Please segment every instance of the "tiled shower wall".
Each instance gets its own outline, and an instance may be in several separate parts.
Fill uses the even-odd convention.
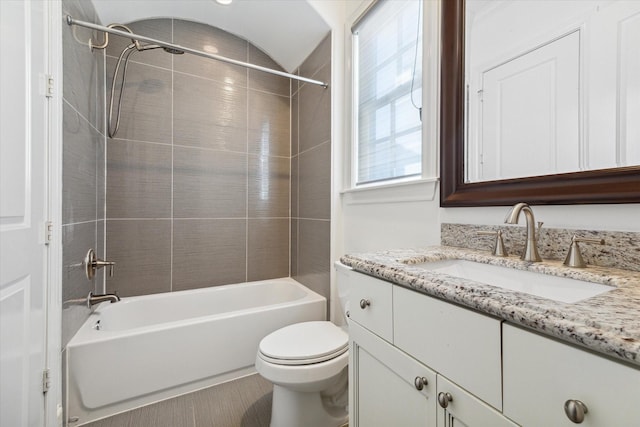
[[[330,289],[330,232],[331,150],[331,89],[305,83],[292,82],[292,116],[291,161],[292,174],[291,197],[291,274],[296,280],[329,299]],[[299,69],[299,75],[326,82],[331,81],[331,35],[329,34],[303,63]]]
[[[105,163],[104,102],[104,54],[99,51],[92,53],[88,47],[88,39],[95,36],[92,31],[78,27],[63,26],[63,32],[63,179],[63,222],[62,226],[63,256],[62,296],[63,300],[62,325],[62,343],[63,349],[90,313],[84,301],[90,291],[101,292],[103,287],[102,271],[90,282],[85,276],[82,262],[89,248],[95,248],[100,255],[104,250],[104,167]],[[90,2],[79,0],[62,0],[63,15],[69,14],[79,19],[98,23],[97,16]]]
[[[107,143],[106,258],[116,262],[115,276],[107,279],[107,290],[125,296],[148,294],[289,276],[290,176],[290,83],[288,79],[190,55],[171,55],[159,49],[132,54],[128,70],[119,133]],[[243,61],[279,68],[268,56],[245,40],[206,25],[171,19],[155,19],[129,24],[137,33]],[[130,41],[113,37],[107,52],[107,88],[121,51]]]

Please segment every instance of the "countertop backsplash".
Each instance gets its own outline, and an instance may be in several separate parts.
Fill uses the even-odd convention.
[[[640,233],[634,232],[627,232],[547,228],[543,226],[538,243],[538,249],[542,259],[555,260],[561,260],[565,258],[574,234],[580,237],[606,240],[604,245],[585,243],[580,244],[581,251],[584,259],[588,264],[634,271],[640,271]],[[522,254],[524,248],[526,229],[524,225],[513,226],[509,225],[500,226],[484,225],[452,224],[445,223],[441,225],[441,245],[491,251],[495,240],[493,236],[477,235],[478,231],[493,231],[502,230],[505,247],[510,255]]]

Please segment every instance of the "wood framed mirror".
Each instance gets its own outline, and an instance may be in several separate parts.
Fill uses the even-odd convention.
[[[442,5],[442,62],[441,66],[440,171],[441,175],[440,198],[440,206],[448,207],[500,206],[523,202],[536,205],[596,204],[609,203],[640,203],[640,166],[634,166],[501,180],[469,183],[465,180],[465,0],[443,0]]]

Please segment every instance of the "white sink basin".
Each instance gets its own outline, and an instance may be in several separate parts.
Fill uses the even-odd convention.
[[[574,303],[603,293],[614,289],[613,287],[596,283],[521,270],[457,259],[421,263],[413,266],[424,269],[494,286],[521,292],[567,303]]]

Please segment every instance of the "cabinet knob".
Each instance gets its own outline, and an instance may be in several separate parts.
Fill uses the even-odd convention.
[[[414,382],[415,388],[418,390],[423,390],[424,387],[428,385],[428,382],[426,378],[424,377],[417,376],[416,378],[415,376]]]
[[[447,408],[449,404],[453,399],[452,395],[450,393],[446,392],[440,392],[437,397],[439,405],[443,408]]]
[[[361,299],[359,304],[361,309],[367,309],[365,308],[371,305],[371,304],[370,300],[366,299]]]
[[[574,423],[579,424],[583,422],[585,414],[589,412],[585,404],[579,400],[568,399],[564,404],[564,409],[565,413],[569,419]]]

